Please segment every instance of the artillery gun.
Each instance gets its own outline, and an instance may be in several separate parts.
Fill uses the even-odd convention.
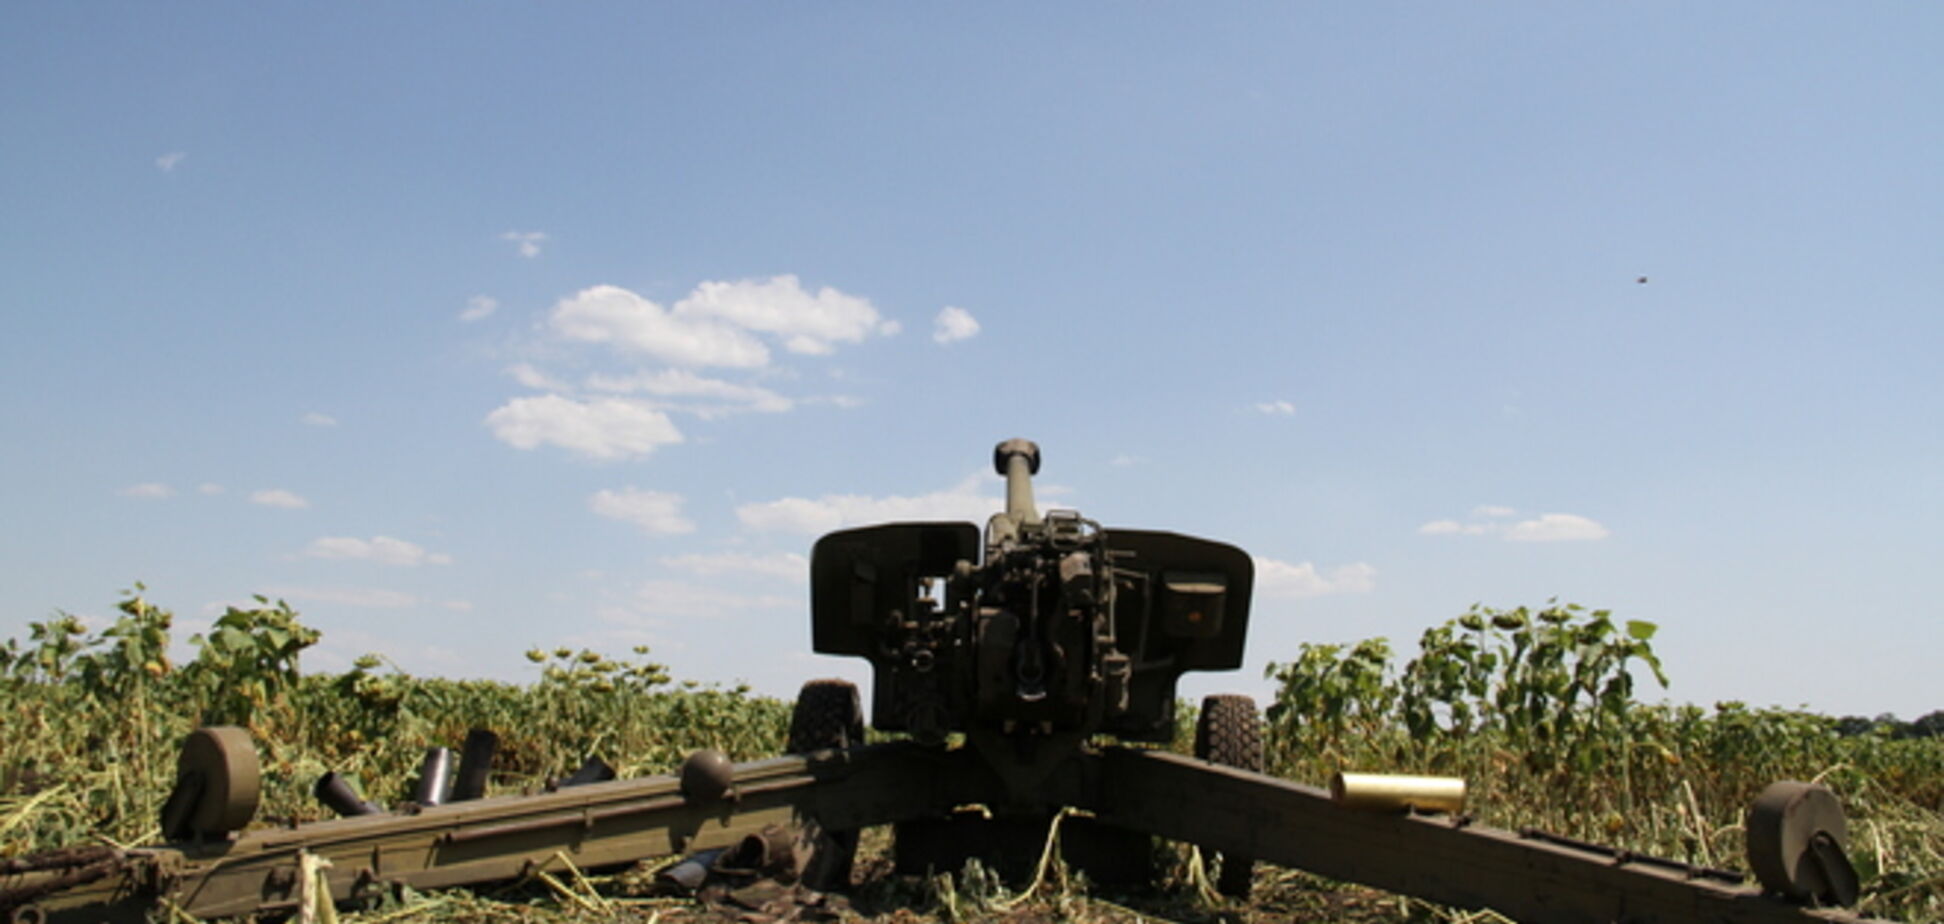
[[[317,792],[346,818],[285,828],[250,828],[261,782],[250,738],[238,728],[202,728],[184,744],[158,847],[78,847],[0,863],[0,911],[10,924],[141,920],[166,907],[200,918],[284,912],[381,896],[397,887],[441,887],[542,875],[553,863],[582,870],[754,842],[762,853],[780,830],[792,831],[793,874],[814,887],[844,888],[859,829],[890,824],[900,870],[953,869],[972,855],[1005,870],[1040,852],[1054,823],[1067,859],[1106,880],[1145,876],[1151,836],[1190,842],[1219,857],[1219,889],[1246,895],[1253,862],[1263,861],[1537,924],[1612,922],[1864,922],[1836,906],[1854,902],[1857,880],[1842,852],[1846,826],[1836,798],[1820,785],[1775,783],[1756,800],[1747,817],[1749,877],[1531,831],[1505,832],[1471,822],[1442,781],[1336,779],[1330,791],[1262,775],[1260,719],[1247,696],[1211,696],[1201,704],[1192,758],[1145,746],[1174,738],[1177,682],[1182,672],[1240,667],[1253,578],[1252,558],[1232,545],[1164,532],[1104,528],[1072,511],[1038,512],[1030,485],[1041,459],[1035,444],[1011,439],[995,448],[994,465],[1007,482],[1007,506],[981,530],[968,522],[901,523],[838,531],[819,539],[811,556],[813,640],[817,652],[865,657],[873,667],[871,723],[899,739],[868,745],[859,691],[844,680],[811,680],[795,704],[786,756],[736,765],[709,749],[692,754],[675,775],[619,780],[595,761],[543,792],[481,798],[492,736],[469,738],[449,796],[450,753],[429,753],[415,801],[388,813],[325,777]]]

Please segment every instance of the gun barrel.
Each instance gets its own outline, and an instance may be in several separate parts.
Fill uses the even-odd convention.
[[[1039,446],[1028,440],[1016,438],[999,443],[994,449],[994,461],[996,472],[1007,479],[1006,516],[1016,525],[1038,524],[1040,518],[1034,500],[1030,478],[1039,471],[1041,457]]]

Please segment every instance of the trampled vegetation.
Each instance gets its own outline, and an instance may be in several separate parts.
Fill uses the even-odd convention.
[[[1864,880],[1866,913],[1910,921],[1944,920],[1944,738],[1924,734],[1926,724],[1850,720],[1722,703],[1712,709],[1640,702],[1634,677],[1660,674],[1648,625],[1569,605],[1530,610],[1478,608],[1423,634],[1416,657],[1400,662],[1384,639],[1344,646],[1306,645],[1271,670],[1279,692],[1268,710],[1268,768],[1293,779],[1319,783],[1337,769],[1462,775],[1472,788],[1470,811],[1483,823],[1510,828],[1532,826],[1706,865],[1741,867],[1741,812],[1766,783],[1780,779],[1820,780],[1838,792],[1850,813],[1851,856]],[[369,798],[389,803],[405,800],[425,747],[457,744],[471,726],[495,729],[503,738],[493,782],[497,791],[529,790],[599,754],[626,776],[670,772],[691,749],[713,746],[740,760],[775,753],[785,736],[790,704],[732,689],[676,682],[640,648],[627,658],[562,648],[529,651],[541,677],[529,684],[410,677],[371,655],[343,674],[302,674],[298,656],[319,637],[282,602],[231,610],[191,643],[195,657],[179,665],[168,658],[172,617],[137,591],[121,602],[115,623],[95,633],[67,614],[31,625],[28,637],[0,643],[0,858],[100,839],[126,844],[153,841],[181,737],[200,724],[243,724],[258,740],[266,786],[260,820],[271,823],[327,817],[308,789],[328,769],[356,778]],[[971,869],[921,882],[874,882],[859,907],[901,906],[900,916],[975,917],[1037,906],[1047,917],[1094,919],[1322,916],[1365,920],[1454,919],[1449,911],[1266,869],[1253,906],[1227,909],[1195,887],[1196,869],[1180,864],[1154,895],[1096,896],[1065,878],[1023,897]],[[494,902],[457,892],[384,914],[449,919],[569,918],[612,905],[597,894],[583,900],[528,889]],[[650,913],[672,920],[694,912],[677,904],[656,904]],[[596,878],[596,887],[624,891],[630,876]]]

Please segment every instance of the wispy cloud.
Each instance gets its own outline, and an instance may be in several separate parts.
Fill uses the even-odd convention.
[[[787,497],[772,501],[741,505],[736,511],[738,519],[750,529],[813,535],[853,525],[900,520],[958,520],[981,523],[1005,506],[997,494],[988,494],[980,488],[995,481],[990,476],[975,475],[946,490],[915,496],[824,495],[817,498]]]
[[[1605,539],[1611,532],[1600,523],[1582,516],[1564,513],[1545,513],[1534,519],[1525,520],[1510,525],[1505,532],[1505,538],[1510,541],[1533,542],[1587,541]]]
[[[549,239],[548,234],[541,232],[508,231],[500,235],[500,239],[514,243],[520,256],[531,259],[537,257],[541,251],[541,245]]]
[[[1488,530],[1488,525],[1479,523],[1465,524],[1455,520],[1447,519],[1441,519],[1424,523],[1417,530],[1420,535],[1484,535]]]
[[[249,498],[251,503],[275,508],[290,509],[303,509],[310,507],[310,501],[290,491],[281,489],[263,489],[252,492]]]
[[[1276,401],[1259,402],[1253,405],[1256,411],[1263,414],[1273,416],[1283,416],[1294,415],[1297,409],[1292,402],[1285,400],[1274,400]]]
[[[665,409],[693,413],[705,419],[740,411],[783,412],[793,409],[795,401],[765,388],[704,377],[684,369],[665,369],[655,372],[643,372],[625,376],[592,375],[587,379],[587,387],[592,390],[617,393],[643,393],[666,399],[659,405]]]
[[[655,580],[645,582],[636,587],[623,607],[607,611],[604,615],[612,621],[635,625],[659,619],[677,619],[687,621],[714,621],[743,610],[796,608],[802,605],[798,595],[748,594],[680,581]]]
[[[315,427],[335,427],[339,425],[339,420],[329,415],[314,411],[305,414],[301,419],[304,424]]]
[[[470,323],[485,319],[493,314],[499,306],[498,300],[489,296],[481,295],[475,295],[468,299],[467,306],[458,316],[460,321]]]
[[[934,318],[932,339],[939,344],[947,344],[968,339],[977,335],[981,329],[979,322],[968,312],[961,308],[950,306],[946,306]]]
[[[704,554],[695,553],[661,558],[661,563],[666,567],[703,577],[715,577],[725,575],[744,575],[792,581],[800,583],[808,581],[809,562],[805,556],[795,553],[778,553],[767,555],[752,555],[747,553],[732,552],[728,553]]]
[[[600,516],[632,523],[651,534],[685,534],[695,531],[695,524],[682,515],[683,496],[673,493],[638,489],[631,486],[620,491],[602,490],[589,497],[588,506],[590,510]]]
[[[1611,533],[1605,526],[1587,517],[1566,513],[1544,513],[1533,518],[1513,520],[1518,514],[1515,508],[1497,505],[1480,505],[1472,510],[1472,517],[1465,521],[1453,519],[1437,519],[1422,524],[1417,530],[1418,534],[1430,536],[1495,536],[1507,541],[1532,542],[1593,541],[1606,538]]]
[[[186,153],[181,151],[173,151],[160,156],[155,161],[157,168],[164,173],[171,173],[186,157]]]
[[[1335,594],[1368,593],[1375,589],[1376,569],[1367,563],[1359,562],[1337,566],[1324,573],[1311,562],[1291,563],[1263,557],[1255,557],[1255,591],[1267,597],[1304,598]]]
[[[379,608],[392,609],[418,606],[421,600],[414,594],[378,588],[346,587],[279,586],[266,589],[265,597],[291,601],[324,603],[361,608]]]
[[[165,484],[152,482],[131,485],[120,490],[121,496],[144,499],[165,499],[171,497],[175,494],[174,489]]]
[[[309,544],[304,553],[308,557],[327,559],[345,559],[369,561],[388,565],[414,567],[426,564],[442,565],[452,563],[449,555],[429,552],[415,543],[386,536],[377,536],[368,540],[351,537],[321,537]]]
[[[522,362],[507,368],[507,374],[520,384],[528,388],[561,393],[568,393],[573,391],[571,386],[551,376],[529,363]]]
[[[554,394],[516,398],[490,413],[485,421],[495,437],[519,449],[528,450],[551,444],[594,459],[615,459],[646,456],[662,445],[681,443],[684,437],[665,413],[644,403],[618,398],[578,400]]]
[[[226,489],[220,484],[206,482],[198,485],[197,489],[198,493],[207,496],[212,496],[224,494]]]

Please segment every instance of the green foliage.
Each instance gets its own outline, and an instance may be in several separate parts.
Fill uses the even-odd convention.
[[[1438,773],[1467,779],[1473,813],[1487,823],[1510,828],[1532,826],[1713,866],[1741,866],[1741,813],[1767,783],[1784,779],[1820,780],[1838,791],[1850,813],[1854,857],[1871,895],[1866,910],[1896,917],[1935,920],[1944,909],[1944,875],[1921,864],[1944,848],[1944,825],[1935,813],[1944,803],[1944,741],[1909,734],[1895,721],[1859,731],[1850,721],[1728,702],[1707,710],[1691,705],[1643,704],[1635,699],[1636,674],[1667,682],[1651,643],[1657,627],[1641,620],[1618,623],[1608,611],[1551,603],[1536,610],[1477,607],[1421,635],[1417,657],[1394,667],[1388,641],[1376,638],[1353,645],[1302,645],[1294,661],[1269,666],[1276,688],[1266,758],[1273,773],[1318,782],[1337,770]]]
[[[1266,715],[1272,737],[1289,741],[1302,740],[1318,751],[1332,751],[1339,742],[1385,728],[1391,723],[1397,702],[1396,688],[1389,677],[1391,650],[1387,640],[1375,637],[1350,646],[1303,643],[1294,663],[1268,665],[1268,675],[1277,682],[1278,692]]]
[[[15,681],[58,683],[66,679],[73,667],[76,656],[86,647],[82,640],[87,631],[76,616],[62,612],[56,619],[45,622],[29,622],[29,649],[21,652],[15,639],[7,642],[7,667]]]
[[[300,684],[299,654],[319,640],[319,631],[301,624],[288,604],[280,600],[273,605],[260,595],[256,609],[228,608],[206,635],[194,635],[189,642],[199,650],[195,661],[184,671],[201,707],[201,724],[230,724],[247,726],[260,735],[270,733],[278,724],[295,720],[288,694]]]
[[[1550,603],[1535,610],[1477,607],[1421,634],[1416,655],[1399,665],[1388,640],[1300,647],[1292,661],[1270,665],[1276,688],[1265,745],[1271,772],[1314,783],[1341,769],[1450,774],[1468,780],[1473,815],[1500,828],[1531,826],[1714,866],[1740,866],[1741,813],[1761,787],[1776,779],[1816,779],[1836,788],[1851,815],[1852,857],[1865,879],[1867,913],[1913,920],[1944,919],[1944,739],[1928,734],[1944,712],[1912,722],[1842,719],[1721,702],[1713,708],[1637,702],[1636,676],[1664,682],[1649,622],[1618,622],[1606,611]],[[27,638],[0,646],[0,857],[107,837],[126,844],[155,838],[155,816],[173,778],[176,747],[197,723],[238,723],[255,731],[264,765],[264,822],[323,818],[308,789],[327,769],[357,776],[369,797],[389,803],[406,798],[426,747],[457,745],[472,726],[497,730],[503,739],[492,785],[499,791],[529,790],[599,754],[626,776],[669,772],[695,747],[715,747],[740,760],[771,755],[785,738],[790,704],[733,689],[677,681],[641,647],[622,657],[574,648],[536,648],[526,653],[538,676],[527,684],[413,677],[375,654],[339,674],[303,674],[298,659],[320,636],[283,602],[231,609],[191,642],[196,657],[178,666],[168,656],[172,618],[137,585],[117,603],[115,622],[95,633],[71,613],[30,624]],[[1192,728],[1192,708],[1177,717]]]
[[[407,797],[426,747],[458,745],[473,726],[494,729],[503,737],[492,785],[502,789],[533,788],[597,753],[628,775],[669,772],[695,747],[716,746],[739,760],[769,755],[783,742],[789,704],[752,695],[747,687],[672,686],[666,667],[646,660],[643,646],[627,658],[565,649],[528,655],[543,667],[533,684],[412,677],[377,655],[362,656],[343,674],[303,674],[300,656],[320,638],[286,603],[257,598],[255,608],[230,608],[205,632],[189,639],[196,656],[181,666],[169,660],[171,613],[147,601],[139,584],[117,604],[118,620],[96,633],[70,613],[30,625],[28,639],[0,643],[0,767],[0,856],[95,839],[97,834],[125,843],[152,840],[159,806],[173,780],[176,747],[199,724],[237,724],[252,730],[263,762],[266,819],[315,820],[327,813],[309,794],[309,786],[328,769],[358,776],[370,797],[392,803]]]
[[[1476,605],[1464,615],[1422,633],[1418,656],[1394,670],[1388,640],[1371,638],[1353,646],[1303,644],[1294,662],[1268,666],[1278,690],[1267,717],[1282,741],[1300,742],[1312,753],[1332,753],[1343,741],[1368,741],[1401,727],[1416,741],[1443,736],[1457,741],[1476,734],[1492,734],[1520,753],[1536,768],[1588,772],[1612,759],[1614,746],[1625,746],[1634,709],[1634,665],[1643,665],[1664,685],[1666,681],[1650,641],[1657,627],[1637,620],[1617,628],[1609,611],[1551,604],[1535,613],[1525,608],[1501,610]]]

